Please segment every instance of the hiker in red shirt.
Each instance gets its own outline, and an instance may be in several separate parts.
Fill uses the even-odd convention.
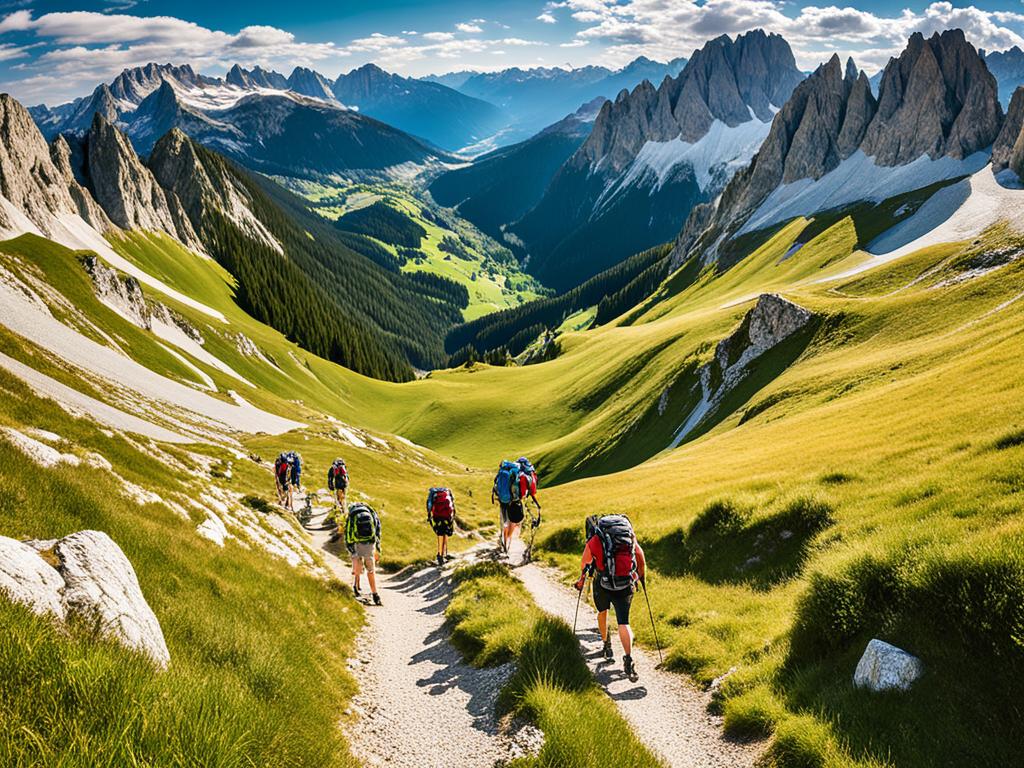
[[[624,655],[623,661],[625,674],[634,682],[639,678],[631,655],[633,638],[629,623],[629,618],[632,596],[638,585],[645,583],[646,565],[644,553],[637,540],[630,521],[623,515],[609,515],[602,517],[592,517],[587,520],[587,541],[581,557],[582,575],[574,587],[582,592],[587,574],[592,568],[596,571],[593,581],[593,600],[598,613],[598,625],[603,644],[603,654],[606,659],[613,659],[613,653],[608,628],[608,610],[614,605],[619,636]]]

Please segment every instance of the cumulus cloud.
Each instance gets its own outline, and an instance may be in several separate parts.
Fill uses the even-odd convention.
[[[437,42],[442,41],[446,41],[454,39],[455,35],[450,32],[429,32],[422,35],[423,39]]]
[[[478,34],[483,32],[482,27],[476,23],[459,23],[454,26],[460,32],[471,34]]]
[[[547,24],[554,24],[558,22],[555,16],[549,12],[544,11],[536,17],[536,20],[540,21]]]
[[[783,0],[566,0],[557,5],[568,9],[573,19],[584,26],[576,34],[576,40],[601,42],[608,47],[604,55],[610,63],[621,64],[640,54],[664,60],[687,55],[710,39],[723,34],[736,35],[758,28],[781,34],[790,42],[802,66],[838,50],[853,54],[857,63],[884,64],[890,56],[897,55],[913,32],[928,34],[957,26],[976,46],[996,51],[1024,43],[1024,37],[1009,25],[1024,23],[1024,14],[1007,11],[988,11],[972,5],[957,7],[945,0],[934,2],[918,12],[906,9],[888,16],[848,6],[804,6],[792,17],[783,12],[790,6]]]

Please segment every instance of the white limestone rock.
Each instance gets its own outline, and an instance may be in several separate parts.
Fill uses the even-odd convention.
[[[64,581],[58,572],[44,560],[34,548],[23,542],[0,536],[0,592],[4,592],[11,600],[27,605],[36,613],[42,615],[52,615],[60,619],[65,618],[65,610],[61,600],[61,591],[64,586]]]
[[[225,525],[219,517],[211,512],[207,512],[207,518],[197,526],[196,533],[200,536],[212,542],[222,548],[229,535]]]
[[[147,655],[162,669],[170,663],[170,656],[159,622],[143,595],[133,566],[115,542],[104,532],[86,530],[75,533],[60,540],[53,550],[60,562],[59,570],[64,582],[62,601],[67,613],[98,621],[102,630],[128,646]]]
[[[922,662],[916,657],[899,648],[878,639],[872,639],[868,644],[856,668],[853,679],[854,685],[859,688],[867,688],[873,691],[908,690],[917,679],[921,677],[924,670]]]

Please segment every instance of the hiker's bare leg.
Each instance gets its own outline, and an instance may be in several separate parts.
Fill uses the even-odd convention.
[[[356,556],[353,556],[353,574],[354,584],[356,588],[359,588],[362,569],[362,559]]]
[[[372,595],[377,593],[376,581],[375,576],[375,567],[373,568],[367,568],[367,574],[369,583]],[[379,558],[378,553],[374,553],[374,560],[378,562]]]
[[[448,535],[443,535],[442,538],[442,555],[447,557],[448,551]]]
[[[608,611],[607,610],[598,613],[598,627],[602,641],[606,641],[608,638]]]
[[[619,638],[625,655],[630,655],[632,648],[632,634],[629,624],[624,625],[619,625],[618,630]]]
[[[437,541],[437,552],[438,556],[443,556],[443,547],[444,537],[438,534]]]

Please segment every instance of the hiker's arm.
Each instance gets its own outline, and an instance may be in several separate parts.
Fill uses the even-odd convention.
[[[594,557],[589,542],[588,542],[583,551],[581,559],[581,570],[586,570],[593,561]]]
[[[639,578],[642,583],[645,583],[646,577],[646,561],[644,552],[640,544],[636,543],[636,550],[637,570]]]

